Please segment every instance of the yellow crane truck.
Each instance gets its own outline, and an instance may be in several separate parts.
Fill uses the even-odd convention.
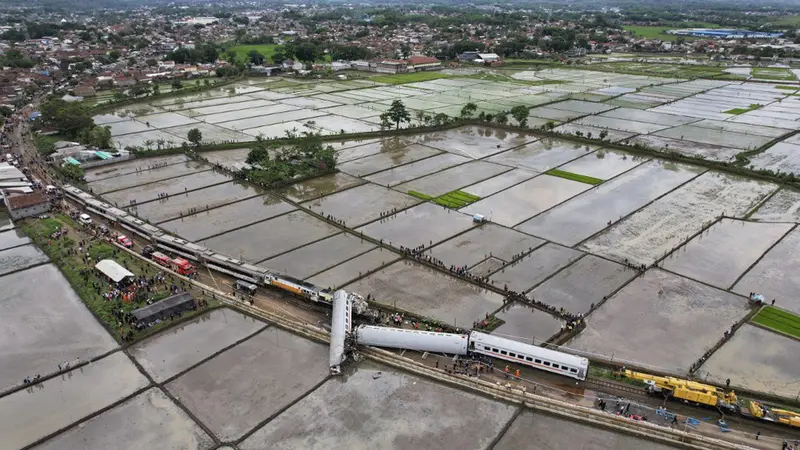
[[[663,396],[667,398],[672,397],[690,403],[715,407],[730,412],[739,412],[737,395],[732,391],[726,393],[723,389],[710,385],[672,377],[665,377],[623,369],[616,373],[627,378],[645,382],[649,394]]]
[[[800,427],[800,413],[787,410],[768,407],[757,401],[749,401],[749,406],[746,410],[742,410],[742,415],[767,421],[776,422],[795,427]]]

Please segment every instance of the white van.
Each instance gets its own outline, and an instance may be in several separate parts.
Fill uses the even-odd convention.
[[[87,214],[84,213],[79,216],[79,222],[84,225],[88,225],[92,223],[92,221],[91,217]]]

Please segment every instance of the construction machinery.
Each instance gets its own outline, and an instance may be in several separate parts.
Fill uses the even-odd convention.
[[[794,427],[800,427],[800,413],[793,411],[768,407],[758,401],[750,400],[747,410],[742,410],[742,415],[762,420],[780,423]]]
[[[732,412],[739,412],[738,400],[736,394],[732,391],[726,393],[723,389],[710,385],[688,380],[672,377],[665,377],[623,369],[616,373],[627,378],[645,382],[649,394],[663,396],[667,398],[674,398],[689,403],[709,406]]]

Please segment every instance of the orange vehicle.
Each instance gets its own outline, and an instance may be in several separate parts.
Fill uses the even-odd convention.
[[[160,252],[153,252],[151,255],[151,259],[158,263],[159,264],[165,267],[170,267],[171,260],[168,256]]]
[[[185,259],[181,258],[176,258],[171,261],[170,266],[172,270],[182,275],[189,276],[195,274],[195,268],[190,262]]]

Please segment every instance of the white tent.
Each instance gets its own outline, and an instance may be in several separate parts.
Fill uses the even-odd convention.
[[[99,262],[94,267],[116,283],[118,283],[127,277],[134,277],[134,274],[113,260],[106,259]]]

